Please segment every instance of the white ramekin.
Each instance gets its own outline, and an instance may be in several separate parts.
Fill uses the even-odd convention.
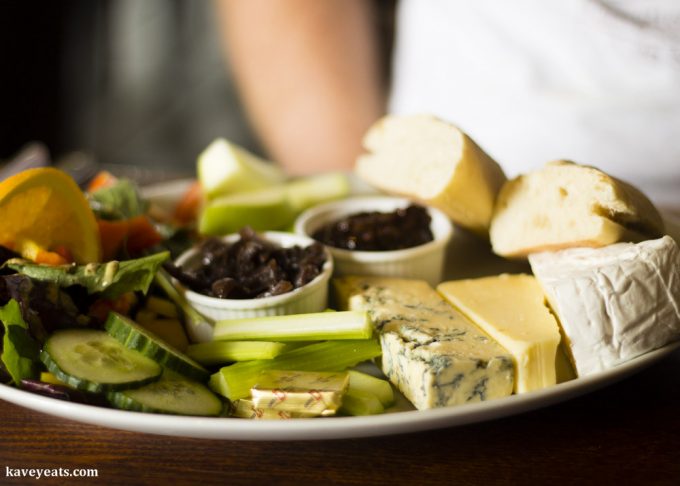
[[[310,282],[305,285],[284,294],[268,297],[252,299],[222,299],[201,294],[188,289],[175,282],[177,286],[191,306],[204,316],[214,321],[229,319],[320,312],[327,309],[328,283],[333,271],[333,259],[331,253],[326,249],[326,261],[320,274]],[[308,246],[315,242],[311,238],[290,233],[278,232],[263,232],[258,234],[264,239],[283,247],[302,246]],[[182,266],[196,257],[198,253],[197,248],[191,248],[183,253],[175,262],[178,266]],[[239,234],[232,234],[222,238],[224,242],[233,243],[239,239]],[[209,340],[208,333],[201,332],[198,341]]]
[[[426,207],[432,219],[431,228],[434,239],[430,242],[411,248],[391,251],[356,251],[327,247],[334,258],[335,276],[352,275],[364,275],[419,279],[424,280],[434,286],[441,282],[445,261],[447,244],[453,234],[453,226],[449,218],[442,212],[434,208]],[[311,208],[299,216],[295,224],[295,233],[310,237],[314,231],[327,224],[362,211],[372,211],[389,212],[406,207],[413,202],[405,198],[381,196],[372,196],[368,197],[357,197],[330,202]]]

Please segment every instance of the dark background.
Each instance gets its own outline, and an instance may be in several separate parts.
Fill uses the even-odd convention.
[[[58,1],[4,0],[0,4],[0,111],[0,160],[6,160],[28,142],[35,140],[44,141],[56,161],[76,150],[88,152],[98,163],[145,166],[191,173],[198,153],[216,137],[223,136],[258,152],[258,147],[240,108],[219,43],[211,2],[190,2],[178,0],[64,0]]]

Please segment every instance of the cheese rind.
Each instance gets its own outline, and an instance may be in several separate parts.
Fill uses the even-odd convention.
[[[559,328],[556,320],[545,304],[545,298],[541,287],[532,276],[523,274],[517,275],[504,275],[446,282],[439,285],[437,289],[449,302],[511,353],[515,362],[515,393],[521,393],[536,390],[556,384],[556,355],[560,340]]]
[[[382,367],[385,374],[419,410],[481,401],[510,395],[513,389],[514,367],[510,354],[446,302],[425,281],[374,277],[346,277],[334,280],[336,302],[343,308],[367,311],[379,332],[382,349]]]
[[[621,243],[598,249],[574,249],[531,255],[529,259],[532,269],[548,298],[550,304],[560,320],[578,375],[585,376],[608,369],[680,338],[680,252],[673,238],[667,237],[645,241],[637,244]]]

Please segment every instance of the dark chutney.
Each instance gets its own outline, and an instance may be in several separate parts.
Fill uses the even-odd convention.
[[[197,248],[198,255],[191,266],[180,267],[170,264],[165,267],[170,274],[193,291],[213,297],[228,299],[243,299],[260,298],[283,294],[303,286],[311,281],[321,273],[326,260],[323,244],[315,243],[303,248],[299,246],[281,247],[260,237],[251,228],[245,228],[240,231],[240,239],[233,243],[227,243],[217,238],[207,238]]]
[[[400,208],[392,212],[380,212],[376,211],[355,213],[337,221],[328,224],[315,231],[312,236],[317,241],[336,248],[360,251],[386,251],[410,248],[424,244],[433,240],[433,234],[430,227],[431,218],[426,208],[413,204],[405,208]]]

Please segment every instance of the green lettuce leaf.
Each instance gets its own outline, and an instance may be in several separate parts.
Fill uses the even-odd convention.
[[[97,190],[89,195],[91,206],[97,216],[104,219],[126,219],[145,214],[147,207],[147,202],[142,199],[135,183],[127,179],[119,179],[113,186],[107,187]]]
[[[134,291],[140,291],[146,293],[162,263],[168,259],[170,254],[168,250],[145,257],[129,260],[100,263],[92,263],[84,265],[69,265],[53,266],[37,264],[17,259],[10,260],[4,265],[35,280],[52,282],[61,287],[68,287],[76,285],[84,287],[89,294],[100,293],[103,298],[113,299],[127,292]]]
[[[0,359],[15,384],[20,384],[22,379],[32,379],[37,377],[39,358],[39,345],[30,335],[28,326],[23,318],[19,304],[16,300],[12,299],[4,306],[0,308],[0,320],[4,326],[3,347]]]

